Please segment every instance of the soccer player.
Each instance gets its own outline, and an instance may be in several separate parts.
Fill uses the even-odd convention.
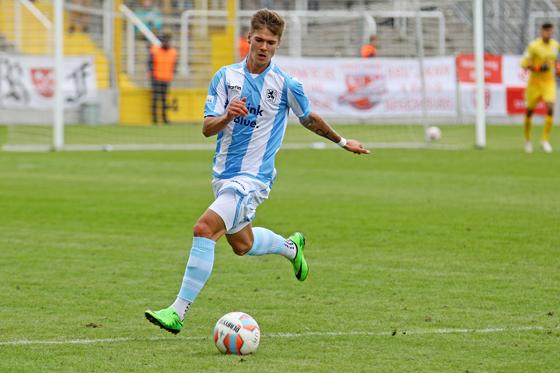
[[[549,141],[553,122],[554,105],[556,98],[556,92],[555,73],[558,73],[556,65],[556,61],[558,53],[559,44],[556,40],[552,39],[553,27],[552,23],[544,23],[541,28],[539,38],[530,43],[525,53],[521,63],[522,67],[530,72],[529,78],[526,90],[526,99],[527,109],[524,124],[525,152],[530,153],[533,151],[531,140],[531,121],[533,112],[539,101],[543,100],[547,107],[547,113],[545,120],[541,144],[544,151],[548,153],[552,152],[552,148]]]
[[[304,256],[305,236],[297,231],[287,239],[266,228],[251,226],[257,207],[267,198],[276,175],[274,164],[275,156],[281,145],[286,127],[289,109],[293,110],[303,126],[321,136],[330,140],[346,150],[358,154],[370,153],[358,141],[341,137],[317,114],[310,111],[309,102],[300,83],[277,67],[271,60],[279,46],[284,27],[284,21],[276,12],[262,8],[253,15],[249,35],[250,48],[249,55],[240,63],[222,67],[214,76],[210,84],[205,106],[202,132],[207,137],[217,135],[216,152],[213,161],[213,188],[215,200],[194,225],[192,247],[178,296],[172,305],[159,311],[146,310],[145,316],[152,323],[176,335],[182,328],[185,314],[207,281],[212,271],[216,241],[224,235],[235,254],[256,256],[274,254],[283,256],[290,260],[296,278],[303,282],[308,276],[309,268]]]

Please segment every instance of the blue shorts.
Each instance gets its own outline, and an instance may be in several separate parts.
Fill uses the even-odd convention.
[[[254,220],[257,208],[263,201],[267,199],[270,192],[270,187],[262,182],[246,177],[236,177],[229,179],[213,179],[212,186],[215,197],[215,201],[211,204],[209,208],[220,216],[224,222],[226,229],[226,234],[233,234],[238,232]]]

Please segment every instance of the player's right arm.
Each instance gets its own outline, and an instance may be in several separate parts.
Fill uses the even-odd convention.
[[[545,72],[549,70],[549,66],[545,63],[541,65],[537,63],[536,54],[536,47],[534,43],[530,43],[525,52],[521,61],[521,66],[523,69],[535,72]]]
[[[521,62],[521,67],[526,70],[528,70],[532,62],[530,56],[529,49],[530,51],[530,44],[524,53]]]
[[[208,93],[204,110],[204,118],[202,132],[205,137],[209,137],[217,134],[230,122],[237,116],[246,116],[248,112],[245,102],[246,98],[241,99],[233,98],[229,102],[226,87],[226,69],[222,67],[214,76],[209,86]]]
[[[247,98],[245,97],[240,100],[235,99],[231,102],[229,104],[226,111],[223,115],[216,117],[209,116],[204,119],[202,132],[205,137],[209,137],[215,135],[220,132],[223,128],[237,116],[245,116],[249,113],[246,106],[246,102]]]

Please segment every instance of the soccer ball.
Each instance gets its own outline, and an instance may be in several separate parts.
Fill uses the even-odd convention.
[[[260,336],[260,330],[256,321],[248,314],[241,312],[230,312],[219,319],[216,324],[213,332],[215,345],[219,351],[225,354],[247,355],[255,352],[259,346]]]
[[[431,126],[427,128],[426,133],[427,138],[431,141],[437,141],[441,139],[442,134],[441,129],[435,126]]]

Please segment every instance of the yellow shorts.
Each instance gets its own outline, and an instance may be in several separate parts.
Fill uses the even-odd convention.
[[[527,86],[526,92],[525,93],[527,108],[534,109],[538,103],[542,100],[546,103],[554,103],[556,100],[556,85],[554,81],[550,82],[530,82]]]

